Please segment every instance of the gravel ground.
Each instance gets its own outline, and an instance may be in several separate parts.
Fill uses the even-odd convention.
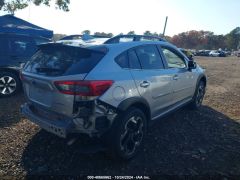
[[[208,85],[203,107],[198,111],[191,111],[184,108],[158,121],[151,130],[147,138],[143,152],[133,160],[127,163],[115,161],[108,157],[105,152],[87,153],[79,150],[84,146],[84,139],[80,139],[70,146],[66,145],[66,140],[59,138],[40,129],[19,114],[19,107],[25,101],[22,93],[13,97],[0,99],[0,176],[10,176],[23,177],[27,175],[124,175],[220,175],[229,176],[236,175],[240,176],[240,78],[240,58],[235,57],[221,58],[197,57],[196,60],[202,67],[206,68],[208,77]]]

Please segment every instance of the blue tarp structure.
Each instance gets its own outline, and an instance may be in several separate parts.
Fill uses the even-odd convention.
[[[6,33],[19,34],[32,36],[37,37],[42,37],[50,39],[53,35],[53,31],[49,30],[43,28],[30,23],[26,21],[16,17],[12,15],[3,15],[5,16],[0,16],[0,33]]]

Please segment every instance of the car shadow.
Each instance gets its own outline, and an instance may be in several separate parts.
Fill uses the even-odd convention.
[[[8,127],[19,122],[22,116],[21,115],[19,110],[21,103],[22,105],[25,101],[25,98],[22,92],[20,92],[15,95],[8,97],[1,97],[0,100],[0,128]]]
[[[28,175],[46,174],[57,175],[155,175],[159,174],[176,175],[223,175],[240,174],[240,124],[221,113],[207,106],[203,106],[199,111],[191,111],[184,108],[160,120],[152,126],[145,141],[143,151],[134,158],[128,162],[117,161],[111,158],[103,152],[89,153],[84,153],[80,151],[81,147],[86,146],[81,138],[77,140],[74,144],[70,146],[66,144],[66,140],[57,137],[42,130],[35,135],[29,142],[22,155],[21,163]]]

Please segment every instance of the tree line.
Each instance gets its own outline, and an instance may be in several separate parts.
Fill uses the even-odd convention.
[[[202,31],[204,30],[199,31],[193,30],[185,32],[180,33],[171,37],[169,36],[165,36],[164,38],[168,41],[174,44],[178,47],[189,49],[198,49],[196,50],[205,49],[209,49],[209,50],[222,48],[221,49],[235,50],[240,49],[240,27],[236,27],[236,28],[229,32],[228,34],[224,35],[216,35],[212,32],[210,31]],[[159,34],[155,32],[153,33],[149,31],[145,31],[142,35],[146,35],[157,36],[162,37],[162,34]],[[134,30],[126,34],[135,34]]]
[[[169,36],[165,36],[164,38],[168,41],[174,44],[178,47],[189,49],[198,49],[196,50],[205,49],[210,49],[208,50],[216,49],[220,49],[235,50],[240,49],[240,27],[236,27],[236,28],[229,32],[228,34],[224,35],[215,35],[213,32],[209,31],[202,31],[204,30],[199,31],[193,30],[185,32],[180,33],[171,37]],[[111,33],[99,32],[96,32],[92,35],[103,37],[110,38],[114,35]],[[152,33],[152,32],[147,30],[142,35],[146,35],[162,37],[162,34],[158,34],[157,32]],[[81,33],[84,34],[91,34],[90,30],[86,30]],[[126,34],[130,35],[134,35],[136,31],[130,31]],[[124,33],[119,33],[122,34]]]
[[[228,34],[224,35],[216,35],[212,32],[208,31],[198,31],[194,30],[180,33],[180,34],[168,38],[168,40],[174,44],[179,47],[190,49],[209,49],[209,50],[213,49],[217,49],[221,48],[222,49],[235,50],[240,49],[240,27],[236,27],[236,28],[229,32]]]

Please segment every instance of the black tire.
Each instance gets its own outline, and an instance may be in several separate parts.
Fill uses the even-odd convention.
[[[130,107],[124,114],[119,116],[115,119],[110,131],[106,134],[106,140],[110,149],[110,153],[113,158],[123,160],[129,160],[135,156],[142,148],[142,147],[146,133],[147,127],[146,117],[144,113],[139,109],[134,107]]]
[[[5,72],[0,72],[0,97],[5,97],[13,95],[17,93],[21,88],[21,83],[19,77],[15,74],[11,72],[3,71]]]
[[[189,105],[189,108],[194,110],[198,110],[201,107],[203,99],[205,94],[206,88],[205,82],[202,79],[198,84],[196,90],[192,101]]]

